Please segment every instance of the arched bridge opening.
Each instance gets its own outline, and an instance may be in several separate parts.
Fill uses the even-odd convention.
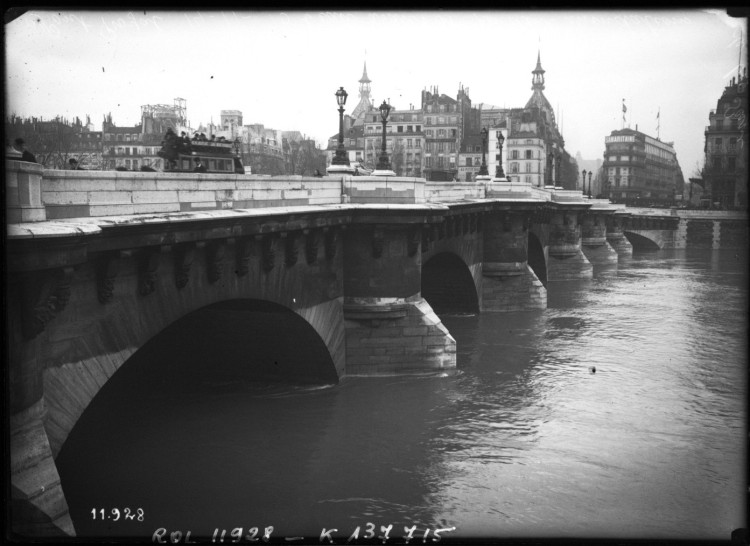
[[[546,288],[547,284],[547,267],[543,247],[538,237],[530,231],[528,233],[527,262],[537,277],[543,284]]]
[[[190,313],[168,326],[134,353],[103,386],[74,425],[55,461],[78,537],[101,536],[104,528],[98,508],[106,508],[107,526],[118,533],[143,528],[134,524],[113,528],[111,507],[119,507],[121,520],[126,506],[136,515],[138,507],[150,512],[145,517],[158,518],[166,527],[176,501],[175,513],[190,513],[190,495],[195,495],[194,502],[237,488],[237,477],[252,481],[252,467],[265,463],[269,455],[261,457],[265,444],[269,449],[276,437],[285,434],[285,425],[275,421],[282,404],[294,404],[300,409],[290,413],[305,419],[311,414],[309,393],[328,392],[323,387],[339,381],[329,349],[314,328],[300,315],[278,304],[259,300],[232,300],[210,305]],[[300,448],[315,442],[315,438],[300,438]]]
[[[633,247],[633,251],[655,251],[661,249],[658,243],[652,239],[644,235],[636,233],[632,231],[623,231],[624,234]]]
[[[444,252],[431,257],[422,267],[422,285],[421,294],[437,314],[445,313],[464,312],[475,313],[479,311],[479,304],[477,292],[473,276],[464,261],[455,254]]]

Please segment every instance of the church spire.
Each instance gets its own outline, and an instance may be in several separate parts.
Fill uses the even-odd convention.
[[[367,75],[366,64],[366,60],[364,64],[363,74],[360,80],[359,93],[360,101],[351,114],[355,119],[361,116],[365,112],[369,111],[372,107],[370,96],[371,89],[370,85],[371,81]]]
[[[368,78],[367,74],[366,67],[366,60],[364,63],[363,77],[359,80],[360,83],[364,84],[368,84],[372,81]]]
[[[542,68],[540,58],[540,51],[538,51],[538,56],[536,68],[532,72],[533,76],[532,81],[532,90],[544,90],[544,76],[545,70]]]

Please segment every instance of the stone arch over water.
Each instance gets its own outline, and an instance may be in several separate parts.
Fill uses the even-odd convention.
[[[624,235],[632,245],[634,250],[648,251],[662,249],[664,244],[662,240],[661,233],[657,231],[645,231],[638,233],[631,231],[623,231]]]
[[[437,314],[444,312],[479,312],[478,288],[469,266],[457,255],[451,252],[441,252],[428,259],[422,266],[422,296],[430,305]]]
[[[341,302],[337,299],[309,308],[292,309],[270,300],[243,298],[222,300],[188,312],[164,326],[147,339],[136,339],[147,329],[129,324],[136,317],[119,317],[117,324],[109,323],[98,332],[102,333],[108,327],[107,335],[112,339],[104,339],[85,356],[79,351],[74,362],[43,370],[45,414],[44,423],[52,453],[56,457],[79,419],[99,393],[132,368],[143,376],[143,381],[160,381],[166,391],[177,383],[191,383],[199,396],[203,381],[212,388],[230,387],[236,381],[278,381],[335,383],[343,371],[344,349],[343,315]],[[151,316],[143,320],[158,323],[165,316]]]

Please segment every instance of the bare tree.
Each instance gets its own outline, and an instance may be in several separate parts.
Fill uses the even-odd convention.
[[[390,159],[392,168],[397,176],[404,176],[405,162],[405,149],[400,139],[394,138],[393,141],[393,146]]]

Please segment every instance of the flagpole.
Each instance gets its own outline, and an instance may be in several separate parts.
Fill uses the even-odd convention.
[[[657,140],[660,140],[660,106],[657,115]]]

